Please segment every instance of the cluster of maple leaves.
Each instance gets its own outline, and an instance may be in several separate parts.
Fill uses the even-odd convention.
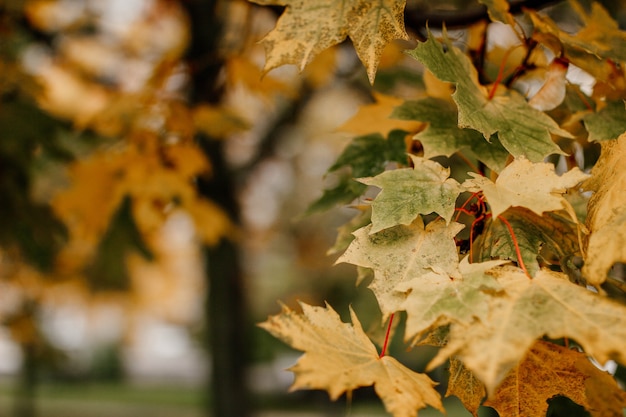
[[[579,16],[583,28],[574,34],[565,31],[545,13],[526,11],[521,22],[510,14],[506,0],[483,1],[493,22],[508,25],[520,40],[495,63],[498,73],[488,81],[466,47],[462,50],[443,29],[437,36],[427,29],[426,39],[406,53],[425,67],[426,95],[397,105],[388,117],[420,123],[414,132],[394,131],[385,136],[375,132],[355,138],[328,172],[350,169],[351,177],[328,191],[311,207],[317,209],[361,199],[370,186],[381,190],[373,200],[355,205],[359,214],[341,229],[333,253],[343,252],[337,261],[359,266],[359,281],[367,279],[385,319],[406,312],[405,341],[411,344],[425,343],[440,346],[427,371],[450,359],[450,376],[447,395],[456,395],[475,416],[481,403],[495,408],[501,415],[545,416],[549,399],[560,394],[585,407],[594,416],[622,416],[626,396],[611,375],[590,363],[589,357],[602,364],[612,359],[626,366],[626,310],[623,280],[610,274],[613,266],[626,261],[626,213],[623,194],[626,176],[620,164],[626,154],[626,107],[626,81],[621,64],[626,62],[626,37],[603,7],[594,2],[590,10],[571,0],[568,8]],[[296,374],[293,388],[326,389],[333,399],[362,386],[373,385],[388,411],[395,416],[412,416],[428,405],[444,411],[435,384],[427,375],[415,372],[376,348],[351,310],[351,323],[343,323],[331,306],[317,307],[302,304],[302,313],[286,308],[260,325],[304,354],[291,370]],[[408,39],[403,20],[405,0],[364,1],[252,0],[258,4],[287,6],[273,31],[263,39],[267,55],[266,71],[284,64],[307,65],[315,55],[350,37],[372,83],[384,47],[393,39]],[[601,156],[589,171],[570,164],[558,170],[547,158],[571,153],[595,141],[601,144]],[[581,68],[595,79],[590,95],[565,77],[569,66]],[[459,154],[471,169],[469,174],[453,178],[443,159]],[[524,79],[542,84],[531,96],[515,83]],[[421,144],[421,153],[413,152],[406,135]],[[518,47],[525,51],[516,62],[510,52]],[[508,65],[514,69],[505,82],[503,70]]]

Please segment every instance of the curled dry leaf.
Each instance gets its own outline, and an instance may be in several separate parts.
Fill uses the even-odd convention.
[[[557,58],[549,65],[545,82],[536,94],[529,100],[529,104],[534,108],[538,110],[545,111],[552,110],[562,103],[565,98],[566,92],[566,75],[568,67],[568,63],[565,61]]]

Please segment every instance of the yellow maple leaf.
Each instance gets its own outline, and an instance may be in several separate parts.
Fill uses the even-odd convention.
[[[494,218],[510,207],[518,206],[525,207],[540,215],[546,211],[562,210],[568,206],[563,196],[567,189],[575,186],[590,176],[575,168],[560,176],[555,173],[554,166],[548,163],[534,163],[522,157],[517,159],[502,171],[495,183],[485,177],[474,173],[470,173],[474,178],[465,181],[462,185],[472,192],[482,191],[487,199]]]
[[[378,69],[392,69],[400,65],[401,61],[407,58],[405,51],[407,47],[406,42],[398,41],[390,42],[383,50],[382,55],[381,53]]]
[[[258,4],[288,6],[274,28],[262,41],[266,50],[267,61],[265,67],[265,71],[287,64],[296,64],[301,70],[317,55],[324,50],[341,42],[350,37],[360,59],[365,65],[370,82],[373,83],[381,55],[385,46],[394,39],[409,39],[404,27],[404,11],[406,0],[383,0],[376,2],[365,0],[351,0],[345,1],[331,0],[250,0]]]
[[[361,106],[356,114],[341,126],[337,129],[340,131],[353,133],[359,135],[368,134],[374,132],[380,133],[386,137],[392,130],[399,129],[413,133],[419,131],[425,124],[420,122],[395,119],[391,119],[390,116],[394,108],[402,104],[404,100],[396,97],[390,96],[380,93],[374,92],[375,103],[367,104]]]
[[[385,318],[392,313],[405,308],[404,304],[407,294],[397,290],[399,284],[424,276],[434,271],[453,277],[460,277],[458,266],[458,254],[453,238],[464,226],[452,221],[448,226],[442,218],[434,221],[425,226],[420,216],[410,226],[400,225],[371,234],[372,224],[359,229],[353,233],[354,239],[343,255],[337,259],[337,263],[345,262],[372,269],[374,273],[374,279],[369,287],[374,293]]]
[[[186,178],[190,178],[210,172],[210,163],[206,156],[195,144],[181,142],[163,148],[163,152],[166,158],[168,163],[172,165],[181,176]]]
[[[398,417],[415,417],[418,410],[429,405],[443,412],[440,396],[434,388],[435,384],[427,375],[414,372],[388,356],[380,357],[374,345],[364,332],[354,312],[350,310],[352,324],[342,322],[338,314],[329,306],[325,308],[312,306],[301,303],[303,313],[299,314],[284,306],[281,314],[272,317],[259,325],[294,348],[306,352],[290,370],[294,372],[295,380],[291,389],[326,389],[333,401],[345,392],[350,392],[359,387],[373,385],[376,392],[383,402],[387,411]]]
[[[626,136],[622,135],[619,139],[615,140],[602,142],[602,151],[601,156],[592,171],[592,177],[582,185],[587,190],[594,191],[594,195],[590,199],[588,205],[587,226],[590,232],[587,244],[585,262],[582,272],[588,283],[592,285],[598,285],[604,282],[611,267],[617,262],[626,262],[626,199],[624,192],[626,185],[626,174],[623,169],[623,162],[626,155]]]
[[[485,384],[488,393],[492,395],[508,374],[523,358],[536,341],[545,335],[553,339],[567,337],[576,340],[587,354],[604,363],[610,358],[626,364],[626,352],[622,349],[626,338],[626,307],[603,296],[596,294],[570,282],[564,274],[545,270],[540,270],[533,279],[529,279],[521,269],[507,266],[492,270],[505,292],[491,297],[489,315],[468,325],[457,323],[451,325],[448,344],[442,348],[429,365],[429,369],[442,363],[445,358],[455,355]]]
[[[90,157],[75,163],[70,167],[70,178],[72,186],[56,195],[51,205],[56,213],[68,226],[71,235],[78,240],[91,244],[104,232],[114,211],[121,201],[123,195],[116,186],[120,177],[130,162],[126,154],[113,151],[109,153],[97,153]]]
[[[227,214],[216,204],[208,200],[196,197],[184,205],[184,209],[188,212],[194,221],[198,234],[205,244],[210,245],[216,245],[222,237],[227,236],[233,237],[236,230]]]
[[[428,96],[448,101],[452,101],[452,95],[455,91],[455,87],[453,83],[446,82],[442,81],[435,77],[433,73],[430,70],[426,69],[424,71],[423,80],[425,85],[425,89]]]
[[[291,85],[270,76],[264,76],[260,68],[252,61],[244,57],[232,57],[226,62],[227,78],[229,85],[234,86],[240,84],[252,92],[258,93],[264,96],[271,97],[278,93],[283,94],[288,97],[295,97],[297,93],[295,88]]]
[[[312,89],[320,88],[332,80],[337,66],[337,52],[336,48],[330,48],[320,53],[304,70],[303,74],[311,85]]]
[[[209,171],[209,162],[198,147],[190,143],[181,142],[169,145],[161,145],[156,135],[145,133],[131,138],[129,144],[123,148],[97,152],[89,158],[82,159],[71,166],[70,176],[71,186],[55,196],[52,205],[56,213],[68,226],[71,239],[66,251],[61,260],[66,270],[74,269],[91,256],[96,245],[105,232],[115,211],[126,196],[131,197],[133,218],[140,231],[146,236],[159,231],[170,214],[172,207],[178,207],[188,212],[195,221],[198,235],[208,244],[212,244],[231,232],[232,225],[226,214],[214,204],[200,198],[192,182],[193,178]]]
[[[222,107],[202,104],[194,108],[192,118],[196,129],[212,138],[223,138],[235,133],[242,131],[248,128],[248,123],[244,120],[236,113]]]

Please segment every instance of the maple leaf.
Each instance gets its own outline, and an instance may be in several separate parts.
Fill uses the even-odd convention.
[[[249,124],[240,116],[234,112],[220,107],[203,104],[196,107],[193,111],[193,123],[195,128],[199,131],[204,133],[210,137],[215,138],[223,138],[236,133],[241,132],[249,128]]]
[[[626,209],[616,210],[616,214],[600,228],[592,231],[588,241],[585,262],[582,272],[588,284],[596,286],[605,282],[613,265],[619,262],[626,263]]]
[[[128,196],[132,201],[129,214],[143,236],[158,232],[168,215],[162,208],[170,203],[175,208],[182,208],[194,219],[198,235],[208,244],[214,244],[233,231],[233,226],[227,214],[215,204],[198,196],[191,179],[210,170],[209,162],[198,147],[189,143],[181,142],[166,146],[156,146],[157,136],[143,135],[141,144],[131,142],[127,147],[94,153],[91,157],[74,163],[70,168],[71,187],[56,194],[52,206],[58,216],[66,222],[72,238],[63,256],[68,269],[79,267],[80,260],[88,257],[107,229],[114,213]]]
[[[352,174],[356,178],[376,175],[384,171],[387,162],[392,161],[407,165],[406,147],[404,141],[405,134],[400,131],[392,131],[387,139],[378,133],[365,135],[354,138],[350,144],[345,148],[336,161],[328,170],[328,172],[334,172],[346,166],[351,168]]]
[[[544,82],[540,89],[531,97],[528,103],[534,108],[543,111],[552,110],[561,104],[565,98],[567,82],[566,75],[569,67],[568,62],[561,59],[554,59],[548,67]]]
[[[301,70],[317,55],[324,50],[342,42],[349,36],[358,55],[366,68],[369,80],[373,83],[380,58],[385,46],[394,39],[409,39],[404,27],[404,11],[406,0],[381,0],[374,2],[367,0],[350,0],[346,1],[332,0],[250,0],[257,4],[287,6],[285,11],[278,21],[275,28],[262,40],[266,51],[265,72],[284,64],[296,64]]]
[[[555,173],[554,165],[547,163],[533,163],[524,158],[518,158],[501,172],[495,183],[483,176],[473,173],[468,173],[475,178],[464,181],[463,187],[471,191],[482,191],[490,205],[493,217],[497,217],[509,207],[520,206],[528,208],[540,215],[546,211],[553,211],[562,209],[566,207],[566,201],[563,196],[567,189],[575,186],[590,176],[576,167],[560,176]]]
[[[497,218],[488,220],[482,234],[473,242],[472,249],[473,261],[484,261],[496,258],[513,260],[520,263],[514,241],[510,231],[502,219],[507,221],[514,231],[515,237],[524,264],[530,275],[534,276],[540,269],[538,258],[540,251],[549,255],[559,261],[565,257],[580,253],[577,237],[576,225],[569,220],[555,213],[546,213],[540,216],[526,208],[518,207],[511,207]]]
[[[626,335],[626,307],[607,298],[591,292],[580,286],[570,283],[564,274],[543,270],[539,271],[533,279],[529,279],[521,269],[503,266],[490,271],[496,276],[504,291],[493,296],[490,301],[490,312],[486,319],[467,325],[456,323],[451,325],[448,345],[442,348],[429,365],[430,370],[451,355],[456,355],[485,385],[491,396],[510,371],[520,362],[537,339],[545,335],[554,340],[565,337],[574,339],[582,346],[586,353],[604,364],[610,358],[626,364],[626,352],[622,349]]]
[[[353,232],[371,223],[371,208],[370,204],[365,206],[360,206],[354,207],[359,211],[357,215],[338,229],[337,237],[334,244],[327,252],[328,255],[344,252],[352,241],[354,240]]]
[[[384,172],[374,177],[357,179],[361,183],[378,187],[382,189],[375,199],[372,204],[372,227],[370,234],[399,224],[408,225],[420,214],[437,213],[449,223],[454,212],[456,200],[461,191],[459,183],[455,180],[449,177],[450,171],[436,162],[410,155],[414,164],[413,168],[398,169]]]
[[[349,203],[364,193],[367,187],[363,184],[356,181],[352,178],[364,177],[376,175],[384,171],[387,162],[393,161],[402,164],[406,164],[408,160],[406,154],[405,135],[403,131],[395,130],[390,133],[386,140],[380,133],[375,133],[356,137],[343,151],[333,165],[328,169],[327,174],[339,171],[339,181],[335,187],[325,190],[322,196],[310,205],[306,213],[307,214],[328,209],[338,204]],[[348,167],[350,172],[342,171]]]
[[[571,1],[571,5],[582,20],[581,30],[574,34],[561,30],[547,18],[534,12],[529,13],[537,30],[556,35],[562,44],[570,49],[577,49],[585,52],[592,56],[618,61],[626,61],[626,32],[620,30],[618,24],[600,3],[595,2],[591,3],[591,13],[587,13],[583,7],[577,1]]]
[[[626,60],[626,49],[623,44],[626,39],[626,32],[620,30],[617,23],[599,3],[593,1],[590,15],[575,1],[569,2],[582,20],[581,30],[573,34],[569,31],[563,30],[552,20],[548,17],[531,10],[527,11],[532,21],[534,30],[533,38],[548,47],[556,54],[565,58],[570,62],[594,76],[599,81],[615,84],[615,78],[623,80],[623,76],[615,77],[617,74],[613,63],[608,61],[618,62]]]
[[[588,213],[586,224],[590,232],[586,250],[585,262],[582,272],[588,283],[592,285],[598,285],[604,282],[611,267],[617,262],[626,262],[626,211],[623,191],[626,186],[626,173],[623,169],[624,156],[626,152],[626,137],[622,136],[617,140],[602,142],[602,153],[592,172],[592,177],[583,184],[584,189],[594,192],[588,203]]]
[[[226,69],[227,81],[231,87],[235,87],[242,85],[248,90],[252,92],[268,98],[280,93],[289,98],[294,98],[297,94],[295,87],[272,77],[263,77],[261,69],[253,62],[249,59],[244,57],[231,57],[226,63]]]
[[[373,103],[360,106],[358,112],[344,124],[338,128],[338,131],[344,131],[359,134],[368,134],[372,132],[379,132],[384,135],[388,135],[391,131],[399,129],[409,132],[416,132],[421,128],[422,124],[415,121],[408,121],[398,120],[390,117],[394,108],[402,103],[402,99],[374,92],[374,96],[375,102]]]
[[[449,379],[446,393],[446,397],[453,395],[460,399],[466,409],[471,412],[474,417],[478,417],[478,410],[486,395],[486,391],[484,385],[481,381],[477,379],[473,373],[465,367],[461,361],[453,356],[450,360]]]
[[[423,63],[440,80],[455,83],[456,89],[453,98],[458,107],[458,125],[463,128],[467,127],[480,131],[487,141],[493,134],[497,133],[501,143],[515,157],[525,156],[532,161],[541,161],[548,155],[562,152],[558,146],[552,141],[550,132],[565,137],[572,137],[569,133],[559,128],[555,121],[542,112],[531,107],[523,96],[515,91],[501,88],[499,93],[490,98],[487,89],[479,84],[477,71],[468,57],[455,47],[447,37],[444,30],[444,43],[437,42],[430,31],[427,42],[420,42],[417,47],[408,54]]]
[[[470,264],[466,256],[459,265],[460,278],[454,278],[433,272],[428,273],[408,281],[402,282],[396,286],[396,290],[407,294],[400,307],[407,312],[407,320],[405,332],[405,339],[418,338],[426,331],[430,330],[434,325],[440,326],[454,322],[469,324],[476,318],[482,320],[487,316],[489,309],[488,302],[492,292],[498,292],[501,288],[494,277],[484,272],[507,261],[491,261],[482,263]]]
[[[589,141],[604,141],[619,138],[626,130],[626,108],[623,100],[606,102],[606,106],[597,112],[586,115],[583,120],[586,128],[589,133]]]
[[[346,251],[336,262],[345,262],[374,270],[374,279],[369,287],[375,294],[384,317],[401,309],[406,295],[395,288],[402,282],[409,281],[434,271],[453,277],[461,277],[458,268],[458,257],[454,237],[464,226],[452,221],[448,226],[442,218],[429,223],[425,228],[420,216],[410,226],[399,225],[373,234],[371,224],[354,232],[354,239]]]
[[[355,181],[350,173],[344,173],[339,176],[337,183],[333,188],[324,189],[322,196],[309,205],[304,215],[309,215],[313,213],[328,210],[340,204],[348,204],[350,203],[365,192],[367,188],[365,185]]]
[[[565,396],[590,411],[593,416],[622,416],[622,408],[626,406],[626,393],[620,389],[612,377],[592,364],[584,353],[544,341],[538,341],[529,351],[520,364],[512,370],[499,387],[494,395],[483,404],[493,408],[502,416],[516,415],[525,416],[544,416],[548,409],[548,400],[556,396]],[[605,401],[599,402],[597,397],[600,392],[604,392]]]
[[[419,140],[424,148],[424,158],[428,159],[442,155],[449,157],[454,153],[461,150],[466,154],[473,155],[494,171],[499,172],[505,168],[509,153],[501,144],[496,134],[490,138],[491,143],[485,141],[481,133],[472,129],[462,129],[457,126],[458,112],[456,106],[449,101],[430,97],[421,100],[407,101],[395,108],[391,116],[403,120],[415,120],[428,123],[427,127],[415,135],[414,139]]]
[[[58,193],[52,202],[52,206],[57,216],[62,219],[68,224],[71,234],[89,245],[94,244],[104,233],[112,216],[123,200],[124,192],[119,190],[120,173],[134,161],[125,154],[108,154],[97,152],[90,157],[75,163],[69,167],[69,176],[73,186]]]
[[[290,370],[296,375],[291,389],[325,389],[334,401],[344,392],[350,392],[359,387],[373,385],[376,392],[382,400],[387,411],[398,417],[413,417],[417,415],[417,411],[429,405],[443,412],[443,407],[438,393],[434,388],[435,384],[427,375],[417,373],[405,367],[392,357],[386,356],[380,357],[374,345],[364,332],[359,321],[354,312],[350,309],[352,324],[342,322],[338,314],[329,306],[325,308],[312,306],[301,303],[303,313],[299,314],[283,305],[283,313],[271,317],[259,325],[294,348],[305,352]]]
[[[505,0],[480,0],[478,1],[488,8],[488,13],[491,20],[507,24],[513,27],[516,25],[515,21],[513,17],[509,12],[509,3]]]

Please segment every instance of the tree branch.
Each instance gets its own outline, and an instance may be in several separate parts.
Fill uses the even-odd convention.
[[[439,28],[445,26],[449,28],[456,27],[464,27],[488,18],[487,8],[483,5],[478,3],[461,10],[439,10],[424,6],[426,2],[411,6],[407,6],[405,13],[405,22],[407,29],[410,29],[417,33],[426,26]],[[510,11],[513,15],[521,13],[523,9],[539,9],[547,7],[562,0],[514,0],[510,2]]]

